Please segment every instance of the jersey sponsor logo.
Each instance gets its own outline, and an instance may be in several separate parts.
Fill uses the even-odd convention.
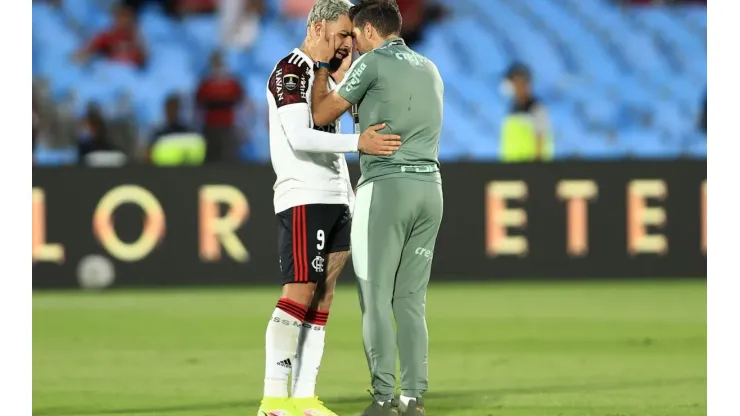
[[[366,63],[362,62],[358,67],[358,68],[353,71],[345,87],[345,92],[350,92],[356,88],[360,83],[360,78],[367,67]]]
[[[398,60],[403,60],[408,62],[412,65],[416,66],[420,66],[426,63],[428,59],[418,54],[414,53],[403,52],[399,52],[395,54],[395,55]]]
[[[312,260],[311,265],[317,273],[323,273],[324,271],[324,259],[322,256],[318,255]]]
[[[418,247],[415,251],[415,254],[419,256],[423,257],[428,260],[431,260],[433,254],[432,250],[427,249],[422,247]]]
[[[282,319],[279,317],[271,317],[270,321],[275,323],[284,325],[289,326],[299,327],[299,329],[302,325],[302,322],[286,320],[287,319]]]
[[[275,74],[275,84],[277,99],[278,102],[282,102],[284,100],[283,83],[283,70],[282,68],[278,68]]]
[[[286,74],[283,78],[283,83],[286,90],[291,91],[291,92],[296,90],[300,81],[300,77],[298,75],[294,74]]]
[[[312,325],[312,324],[304,322],[302,325],[302,328],[315,331],[325,331],[325,326]]]
[[[307,99],[307,91],[308,83],[307,78],[310,76],[307,71],[305,76],[300,78],[300,90],[301,98],[305,100]]]

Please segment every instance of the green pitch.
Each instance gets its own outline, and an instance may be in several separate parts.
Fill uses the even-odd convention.
[[[706,286],[704,282],[674,282],[452,285],[434,283],[428,297],[429,328],[431,335],[430,366],[432,390],[426,398],[429,416],[706,416]],[[247,289],[92,293],[35,293],[33,299],[33,414],[39,416],[108,416],[112,415],[211,416],[253,416],[262,393],[264,329],[279,292],[274,288]],[[362,346],[356,292],[349,286],[341,288],[329,320],[327,346],[318,389],[325,402],[342,416],[355,416],[369,401],[367,372]]]

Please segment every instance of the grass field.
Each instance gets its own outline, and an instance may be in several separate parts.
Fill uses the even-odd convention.
[[[706,416],[706,286],[704,282],[656,282],[456,285],[434,284],[428,296],[431,390],[427,397],[428,416]],[[92,293],[35,293],[33,299],[33,415],[41,416],[161,415],[166,416],[253,416],[262,394],[264,325],[276,301],[276,288]],[[355,416],[369,402],[367,370],[361,344],[357,297],[352,287],[340,289],[328,326],[327,349],[319,382],[321,398],[341,416]]]

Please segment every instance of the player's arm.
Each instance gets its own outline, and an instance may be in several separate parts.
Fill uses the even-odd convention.
[[[337,134],[319,131],[310,127],[308,104],[294,104],[282,108],[278,110],[281,124],[288,139],[291,145],[295,150],[307,152],[328,153],[349,153],[358,151],[359,141],[360,134]]]
[[[314,130],[310,123],[310,112],[307,99],[307,91],[308,80],[307,67],[289,63],[281,63],[272,75],[269,84],[269,89],[276,103],[281,126],[292,147],[297,151],[327,153],[339,153],[358,152],[359,134],[336,134]]]
[[[362,56],[352,64],[340,83],[334,91],[329,92],[328,81],[329,75],[328,64],[337,51],[334,34],[326,31],[326,20],[318,27],[318,31],[314,28],[308,28],[306,44],[319,67],[315,69],[315,81],[312,88],[312,96],[311,109],[314,122],[318,125],[325,125],[337,119],[353,105],[359,102],[365,94],[374,84],[377,77],[377,68],[374,64],[374,54],[370,52]]]
[[[330,92],[328,86],[329,72],[328,68],[322,67],[315,71],[315,81],[312,88],[312,98],[311,109],[314,122],[318,125],[325,125],[330,123],[341,117],[341,115],[349,109],[351,104],[336,92],[339,89]]]
[[[306,152],[327,153],[347,153],[360,151],[367,154],[386,156],[390,155],[400,147],[401,141],[400,137],[396,135],[377,132],[386,127],[385,123],[369,127],[363,134],[337,134],[318,131],[312,128],[306,93],[308,82],[307,68],[288,63],[281,63],[271,77],[269,84],[269,89],[276,103],[281,126],[293,149]]]
[[[328,69],[322,68],[315,72],[316,76],[312,91],[312,115],[315,123],[319,125],[330,123],[338,118],[353,105],[358,103],[375,84],[377,79],[377,68],[372,52],[362,56],[354,63],[342,81],[331,93],[328,88]]]

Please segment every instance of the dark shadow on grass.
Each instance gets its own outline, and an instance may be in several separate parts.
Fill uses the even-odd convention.
[[[521,388],[481,389],[462,391],[433,392],[425,396],[429,408],[441,413],[446,410],[469,410],[468,404],[473,403],[472,399],[484,397],[489,401],[499,401],[503,396],[551,393],[594,392],[646,387],[674,386],[691,383],[706,382],[706,378],[699,377],[689,378],[659,379],[632,382],[592,383],[525,387]],[[239,401],[207,404],[193,404],[180,406],[140,408],[102,409],[78,408],[67,407],[44,408],[33,411],[33,416],[75,416],[98,415],[121,415],[134,416],[144,414],[164,414],[181,412],[216,411],[239,409],[244,409],[246,413],[258,407],[258,401]],[[327,398],[327,403],[344,407],[352,406],[357,409],[355,414],[360,412],[369,402],[369,396],[365,394],[352,397]],[[449,402],[435,405],[436,400]]]

